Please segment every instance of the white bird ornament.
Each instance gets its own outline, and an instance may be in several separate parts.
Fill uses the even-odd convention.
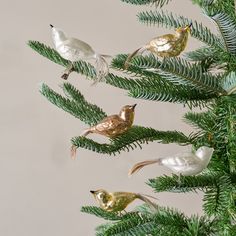
[[[62,78],[66,80],[71,72],[74,70],[74,63],[79,60],[86,60],[95,59],[97,80],[94,83],[101,81],[109,72],[109,68],[108,64],[105,59],[107,57],[111,57],[109,56],[100,54],[94,51],[92,47],[88,44],[87,43],[76,38],[68,38],[65,34],[61,29],[57,28],[50,24],[52,31],[52,36],[54,45],[56,50],[60,55],[63,58],[67,60],[71,61],[71,63],[62,76]]]
[[[130,175],[134,174],[135,173],[144,167],[148,165],[154,164],[158,164],[166,167],[171,170],[175,173],[177,174],[181,174],[185,176],[197,175],[205,169],[209,163],[214,151],[214,149],[209,147],[203,146],[199,148],[193,153],[193,152],[180,153],[172,156],[156,159],[143,161],[136,164],[130,169],[129,174]]]

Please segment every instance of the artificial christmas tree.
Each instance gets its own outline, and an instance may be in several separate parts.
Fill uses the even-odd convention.
[[[148,184],[157,192],[167,191],[172,192],[187,192],[199,190],[204,192],[203,207],[205,216],[199,217],[195,216],[187,217],[183,214],[167,207],[158,207],[156,211],[150,210],[149,206],[143,205],[132,212],[121,214],[116,214],[94,206],[83,207],[82,211],[103,218],[109,222],[96,228],[96,235],[161,235],[165,236],[172,235],[188,236],[193,235],[210,236],[208,235],[231,236],[236,235],[236,93],[236,20],[234,0],[192,0],[192,2],[199,5],[212,22],[214,22],[219,31],[218,35],[213,34],[210,29],[197,22],[182,16],[175,16],[171,13],[159,9],[170,2],[170,0],[123,0],[123,2],[140,5],[150,4],[155,10],[138,13],[138,18],[141,22],[174,28],[189,26],[191,36],[204,43],[203,47],[188,53],[183,53],[178,57],[160,58],[150,53],[146,55],[136,55],[128,60],[128,67],[125,63],[129,55],[117,55],[112,61],[111,67],[128,75],[123,77],[110,73],[106,75],[103,82],[128,91],[128,95],[135,98],[176,103],[181,103],[191,109],[195,107],[206,108],[202,113],[188,112],[184,117],[186,121],[195,127],[197,131],[188,136],[179,131],[160,131],[150,128],[138,126],[133,126],[126,132],[116,137],[110,139],[110,143],[101,144],[85,137],[78,137],[72,138],[72,148],[85,148],[95,152],[115,155],[122,151],[127,151],[139,147],[148,142],[175,143],[182,145],[192,145],[195,150],[203,146],[215,149],[207,167],[200,174],[192,176],[175,175],[169,176],[161,176],[149,180]],[[73,86],[69,83],[64,83],[62,87],[66,97],[62,96],[43,83],[40,92],[51,102],[90,126],[94,126],[107,116],[102,109],[86,101],[82,94]],[[35,41],[29,41],[29,46],[43,56],[58,64],[68,68],[72,63],[63,58],[53,49]],[[97,77],[96,70],[91,64],[83,61],[75,61],[73,65],[73,70],[95,81]]]

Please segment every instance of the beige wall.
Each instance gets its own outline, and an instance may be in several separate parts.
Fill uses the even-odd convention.
[[[90,236],[94,235],[94,229],[101,221],[94,217],[80,213],[80,206],[95,204],[94,200],[88,191],[91,189],[104,188],[111,191],[124,190],[152,194],[151,190],[145,183],[147,179],[164,173],[171,174],[166,170],[156,166],[150,167],[130,179],[127,178],[127,171],[135,162],[154,157],[160,157],[188,149],[174,145],[163,145],[155,143],[144,146],[143,150],[137,150],[114,157],[101,155],[85,150],[79,150],[77,161],[72,161],[69,157],[70,138],[79,135],[86,126],[76,119],[55,107],[38,93],[38,84],[44,81],[54,89],[59,90],[58,85],[63,82],[59,78],[62,71],[61,67],[38,55],[26,46],[27,39],[35,39],[52,46],[49,23],[64,29],[70,35],[75,36],[88,42],[100,52],[113,55],[132,51],[152,38],[170,30],[147,27],[138,23],[135,16],[142,8],[128,5],[117,0],[101,0],[97,1],[75,0],[62,1],[54,0],[48,1],[44,0],[38,1],[27,0],[15,1],[1,1],[0,11],[1,32],[0,41],[1,117],[0,128],[1,132],[0,179],[1,192],[0,197],[0,235],[5,236]],[[192,129],[181,121],[181,117],[186,110],[180,105],[175,105],[137,100],[127,97],[124,91],[102,84],[95,87],[90,87],[90,83],[79,75],[73,74],[69,81],[78,86],[87,99],[101,106],[109,114],[117,113],[122,105],[138,103],[135,120],[135,124],[153,127],[160,130],[175,129],[188,133]],[[179,194],[161,193],[156,195],[159,200],[159,204],[176,207],[188,214],[195,213],[201,213],[201,194]],[[188,0],[177,0],[168,6],[169,10],[209,23],[200,13],[199,9]],[[196,40],[191,38],[187,50],[196,48],[200,45]],[[102,141],[101,137],[93,135],[94,139]]]

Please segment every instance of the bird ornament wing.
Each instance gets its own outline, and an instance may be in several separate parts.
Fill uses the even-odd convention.
[[[105,118],[100,122],[96,125],[96,129],[99,131],[108,130],[106,131],[110,130],[113,130],[119,128],[121,125],[121,118],[117,115],[113,115]]]

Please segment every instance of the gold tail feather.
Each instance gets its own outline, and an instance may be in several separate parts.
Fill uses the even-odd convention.
[[[143,201],[154,211],[156,211],[158,209],[158,205],[153,202],[146,197],[146,196],[156,199],[156,198],[146,195],[141,194],[137,194],[137,198]]]
[[[149,165],[157,163],[160,163],[160,159],[156,159],[152,160],[148,160],[141,162],[138,163],[133,166],[129,171],[128,175],[130,176],[137,172],[146,166]]]
[[[74,160],[76,159],[77,149],[78,148],[74,145],[72,145],[71,148],[71,159]]]
[[[131,61],[134,56],[143,52],[146,48],[146,46],[144,47],[142,47],[136,50],[128,56],[125,62],[124,67],[126,69],[128,69],[130,61]]]
[[[85,137],[92,132],[91,129],[91,128],[85,130],[81,133],[80,137],[81,136]]]

